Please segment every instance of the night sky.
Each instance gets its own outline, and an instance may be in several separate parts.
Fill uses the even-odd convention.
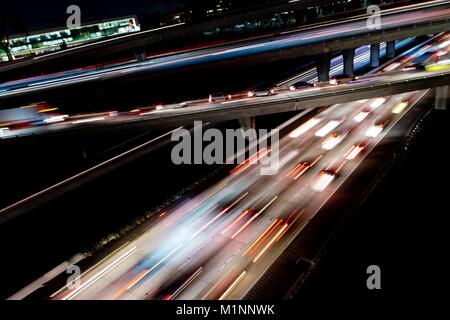
[[[37,0],[33,1],[27,0],[23,1],[19,0],[0,0],[0,5],[2,9],[7,30],[11,33],[22,33],[22,28],[29,32],[38,30],[61,27],[65,25],[67,17],[66,10],[69,5],[75,4],[80,6],[82,23],[89,21],[100,19],[116,17],[132,14],[150,14],[155,11],[161,11],[176,10],[182,7],[183,0],[113,0]]]

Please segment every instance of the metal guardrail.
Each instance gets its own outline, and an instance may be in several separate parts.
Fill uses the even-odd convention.
[[[245,104],[238,100],[233,104],[208,104],[187,106],[182,108],[167,109],[163,111],[156,111],[147,115],[134,117],[133,119],[117,120],[106,122],[87,123],[63,129],[38,132],[30,135],[59,134],[66,134],[94,130],[112,130],[130,127],[166,128],[177,127],[181,125],[190,124],[195,120],[207,122],[216,122],[286,112],[296,111],[323,106],[385,96],[448,85],[450,81],[450,70],[445,72],[414,72],[410,79],[400,79],[395,82],[395,77],[403,76],[403,74],[393,76],[392,81],[379,82],[368,85],[356,84],[344,84],[322,88],[322,92],[308,91],[288,93],[282,93],[269,97],[247,99]],[[21,135],[16,138],[26,137],[26,135]],[[13,139],[4,137],[3,140]]]

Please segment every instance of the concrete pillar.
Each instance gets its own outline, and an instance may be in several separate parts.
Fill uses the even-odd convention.
[[[257,136],[256,137],[255,117],[248,117],[246,118],[241,118],[239,119],[239,123],[241,127],[244,131],[247,131],[249,129],[253,129],[251,133],[251,140],[256,140]]]
[[[378,67],[380,64],[380,57],[379,59],[380,51],[380,44],[378,43],[376,44],[371,44],[370,49],[370,61],[371,67]]]
[[[395,41],[388,41],[386,44],[386,57],[389,58],[394,58],[395,56]]]
[[[449,99],[449,85],[444,85],[446,86],[436,87],[435,92],[435,109],[440,110],[446,110],[448,109]]]
[[[318,77],[319,82],[324,82],[329,81],[330,77],[329,76],[330,69],[331,55],[330,53],[322,53],[317,56],[316,61],[316,65]]]
[[[353,76],[354,74],[354,63],[355,49],[351,48],[353,49],[345,49],[343,52],[343,53],[344,75],[349,76]]]

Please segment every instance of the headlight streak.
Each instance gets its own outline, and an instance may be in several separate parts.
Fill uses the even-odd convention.
[[[180,244],[170,252],[162,259],[151,268],[147,270],[141,274],[141,276],[135,280],[136,281],[126,288],[127,291],[133,288],[138,282],[155,269],[165,261],[183,245],[181,244]]]
[[[223,235],[229,231],[231,229],[232,229],[234,225],[244,218],[250,211],[248,210],[244,210],[239,216],[239,217],[234,220],[226,229],[221,232],[222,236]]]
[[[231,174],[236,174],[236,175],[242,172],[252,165],[257,163],[261,158],[268,154],[271,150],[271,148],[265,147],[264,148],[258,151],[243,162],[230,171]]]
[[[295,180],[308,170],[310,166],[309,166],[307,162],[303,162],[303,163],[298,164],[294,169],[289,172],[287,176],[290,177],[294,177]],[[296,173],[299,172],[298,174]]]
[[[259,212],[254,215],[239,229],[231,236],[231,239],[235,239],[248,225],[260,215],[274,202],[278,199],[278,196],[275,196],[271,201],[262,208]]]
[[[371,112],[366,111],[362,111],[360,112],[353,118],[354,120],[355,121],[359,123],[363,121],[370,113]]]
[[[332,149],[342,142],[346,135],[340,135],[336,133],[335,133],[331,135],[322,143],[322,149],[326,150],[330,150]]]
[[[323,137],[329,133],[342,123],[342,121],[334,120],[332,120],[328,122],[328,123],[315,133],[315,136],[319,137]]]
[[[272,223],[244,253],[243,256],[247,255],[249,256],[253,254],[270,236],[280,225],[283,221],[283,219],[275,219]],[[273,237],[259,252],[253,259],[253,263],[257,262],[264,253],[276,242],[283,236],[292,225],[294,225],[297,220],[304,212],[302,209],[299,214],[297,214],[294,220],[290,224],[287,220]]]
[[[80,286],[62,298],[61,300],[70,300],[76,296],[87,288],[110,271],[117,265],[133,254],[137,251],[137,247],[133,247],[118,258],[116,260],[101,271],[90,278]]]
[[[313,185],[312,184],[312,189],[315,191],[320,192],[324,191],[330,183],[334,180],[335,176],[336,175],[328,172],[322,172],[317,179]]]
[[[289,137],[293,138],[297,138],[311,129],[319,123],[321,122],[321,119],[313,118],[304,123],[296,129],[289,134]]]
[[[366,131],[365,135],[368,137],[374,138],[378,136],[383,130],[383,127],[379,125],[373,125]]]
[[[230,286],[219,298],[218,300],[224,300],[229,294],[238,284],[245,276],[246,274],[246,270],[244,270]]]
[[[164,300],[173,300],[187,287],[198,277],[203,270],[203,267],[201,267],[194,272],[194,274],[189,277],[174,293],[170,295],[166,295],[163,299]]]
[[[120,296],[126,291],[127,291],[127,288],[134,284],[137,281],[148,271],[148,269],[144,269],[124,286],[114,294],[111,298],[111,300],[115,300]]]
[[[256,250],[270,235],[278,226],[278,225],[283,221],[277,218],[266,228],[266,229],[253,243],[243,254],[243,256],[253,254],[254,250]]]
[[[298,164],[294,169],[289,172],[288,177],[293,177],[295,181],[307,171],[315,165],[323,156],[324,155],[320,155],[311,163],[305,162]]]
[[[253,260],[253,263],[256,263],[263,254],[271,247],[273,243],[277,241],[280,236],[281,236],[283,232],[288,226],[287,222],[286,224],[285,222],[282,226],[268,242],[260,251],[255,257]]]
[[[372,109],[376,109],[378,108],[386,102],[386,99],[384,98],[378,98],[376,99],[372,102],[370,106]]]
[[[408,107],[409,103],[407,101],[403,101],[399,103],[392,109],[392,113],[396,114],[400,114],[401,113]]]
[[[45,119],[44,120],[45,123],[51,123],[62,122],[69,116],[67,115],[60,115],[56,116],[53,116],[49,118]]]
[[[205,229],[215,221],[221,216],[224,214],[241,200],[248,195],[249,192],[247,192],[239,198],[229,206],[228,207],[224,209],[206,224],[200,229],[195,233],[192,235],[190,239],[192,239],[194,238],[201,232]]]
[[[366,147],[365,146],[357,145],[353,145],[344,155],[345,159],[348,160],[352,160],[356,158]]]
[[[101,121],[105,120],[105,117],[96,117],[92,118],[84,119],[80,120],[72,121],[72,124],[79,124],[92,122]]]

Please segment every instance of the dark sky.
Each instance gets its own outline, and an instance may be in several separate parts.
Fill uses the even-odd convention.
[[[66,10],[69,5],[75,4],[81,7],[81,17],[82,23],[91,20],[115,17],[132,14],[147,13],[151,13],[155,11],[175,10],[180,7],[183,0],[79,0],[0,0],[0,4],[3,8],[4,17],[9,31],[13,33],[18,32],[13,30],[17,24],[22,25],[29,31],[33,31],[57,27],[64,26],[67,18]]]

